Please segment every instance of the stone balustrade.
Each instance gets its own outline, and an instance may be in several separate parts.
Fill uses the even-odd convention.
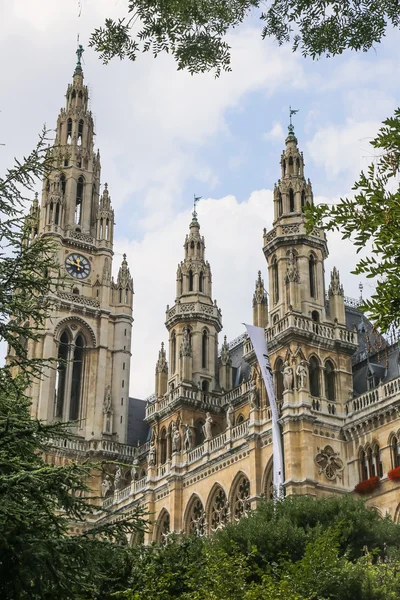
[[[267,328],[266,332],[267,342],[273,341],[276,336],[291,328],[311,333],[328,340],[338,340],[356,345],[357,343],[357,333],[349,330],[342,326],[318,323],[307,317],[298,315],[293,313],[290,313],[282,319]]]
[[[225,432],[213,438],[209,441],[209,451],[212,452],[219,449],[225,445],[227,440],[227,433]]]
[[[103,439],[104,440],[82,440],[72,438],[72,439],[52,439],[52,445],[61,450],[64,450],[72,452],[79,452],[106,453],[116,455],[125,458],[133,458],[138,455],[140,448],[117,442]]]
[[[189,465],[201,459],[205,451],[204,444],[203,444],[188,453],[187,461]]]
[[[246,436],[248,432],[248,429],[249,423],[247,420],[233,427],[231,433],[232,440],[236,440]]]
[[[151,396],[146,403],[146,420],[165,410],[180,399],[186,399],[192,402],[200,402],[203,404],[220,408],[224,402],[220,395],[217,396],[210,393],[206,393],[199,390],[194,390],[181,384],[166,394],[161,398],[156,398],[155,396]]]
[[[387,400],[400,393],[400,377],[399,377],[384,384],[380,384],[377,388],[372,389],[357,397],[348,401],[346,404],[346,413],[348,417],[359,413],[369,407],[374,405],[377,406],[381,405]]]

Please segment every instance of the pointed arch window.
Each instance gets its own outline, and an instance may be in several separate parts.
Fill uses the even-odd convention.
[[[79,413],[82,382],[83,360],[83,351],[84,345],[82,336],[78,335],[75,342],[75,346],[73,356],[72,375],[69,420],[73,421],[79,419]]]
[[[173,332],[171,338],[171,373],[175,373],[176,369],[176,336],[175,332]]]
[[[203,292],[203,283],[204,279],[203,272],[200,272],[199,277],[199,292]]]
[[[81,175],[78,179],[77,186],[76,199],[75,220],[75,224],[80,224],[81,222],[82,205],[83,201],[84,187],[84,179]]]
[[[291,212],[291,213],[295,211],[295,207],[294,192],[292,188],[290,188],[289,193],[289,212]]]
[[[165,464],[167,460],[167,433],[165,428],[163,428],[161,433],[160,440],[160,464]]]
[[[306,202],[305,193],[304,189],[301,193],[301,208],[304,209]]]
[[[61,336],[59,342],[55,386],[55,405],[54,414],[55,418],[67,421],[76,421],[80,418],[81,400],[83,392],[84,376],[84,363],[85,341],[83,335],[79,332],[73,343],[65,330]]]
[[[55,213],[55,225],[59,225],[60,213],[60,205],[57,201]]]
[[[79,121],[78,128],[78,137],[77,141],[78,145],[82,145],[83,136],[84,122],[82,119]]]
[[[233,503],[232,510],[233,518],[237,521],[243,516],[249,514],[251,509],[250,498],[250,480],[245,476],[241,476],[236,486],[235,492],[233,496]]]
[[[210,505],[209,521],[210,525],[210,532],[215,532],[223,528],[227,524],[229,512],[228,507],[228,502],[227,497],[224,491],[221,487],[217,487],[217,488],[213,494]]]
[[[188,512],[187,527],[187,532],[194,535],[201,536],[205,535],[206,531],[206,518],[204,508],[202,503],[200,499],[196,496],[192,501]]]
[[[397,436],[393,436],[391,444],[392,464],[393,468],[399,467],[400,465],[400,447],[399,443],[398,438]]]
[[[56,375],[55,392],[55,407],[54,416],[61,419],[63,416],[66,381],[66,377],[67,363],[69,351],[69,339],[67,334],[65,331],[61,336],[58,351]]]
[[[199,446],[203,443],[205,438],[203,428],[204,424],[204,420],[197,420],[194,427],[195,431],[195,446]]]
[[[53,220],[54,205],[53,202],[51,202],[49,208],[49,214],[48,223],[51,224]]]
[[[378,443],[375,443],[374,447],[373,448],[373,459],[375,474],[382,478],[383,475],[383,469],[381,452],[380,447]]]
[[[207,330],[204,330],[202,334],[202,368],[206,369],[207,368],[208,348],[208,334]]]
[[[309,365],[310,390],[311,396],[316,397],[320,397],[320,366],[317,358],[314,356],[310,358]]]
[[[286,161],[284,158],[283,163],[283,176],[287,175],[286,174]]]
[[[282,373],[283,365],[283,361],[280,357],[276,360],[275,367],[275,381],[276,397],[278,401],[282,401],[283,399],[283,393],[284,389],[283,380],[283,371]]]
[[[283,212],[283,208],[282,195],[280,191],[278,193],[277,207],[278,205],[278,217],[282,216]]]
[[[71,143],[72,135],[72,120],[70,117],[67,121],[67,144]]]
[[[60,179],[60,186],[62,195],[65,195],[66,189],[66,178],[64,174],[61,174]]]
[[[158,519],[156,530],[156,543],[163,545],[167,543],[168,536],[170,532],[170,516],[168,512],[164,509],[161,513]]]
[[[368,479],[369,475],[368,474],[368,465],[366,453],[364,450],[361,450],[359,457],[360,475],[360,480],[363,481],[367,479]]]
[[[300,161],[298,157],[296,160],[296,172],[299,177],[300,175]]]
[[[193,291],[193,274],[192,270],[189,270],[188,276],[189,282],[189,291]]]
[[[293,162],[293,158],[291,155],[289,158],[289,175],[293,175],[293,168],[294,164]]]
[[[330,360],[327,360],[325,364],[325,371],[324,375],[325,381],[325,392],[326,398],[330,401],[336,401],[336,381],[335,372],[333,364]]]
[[[316,261],[315,257],[312,253],[309,258],[309,280],[310,294],[311,298],[316,298]]]
[[[272,261],[272,271],[273,293],[273,298],[275,305],[279,300],[279,281],[278,264],[277,259],[275,256]]]

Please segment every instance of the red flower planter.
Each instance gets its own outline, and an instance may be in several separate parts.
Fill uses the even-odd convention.
[[[359,483],[355,486],[354,491],[359,494],[366,494],[370,493],[377,488],[380,484],[380,478],[377,476],[370,478]]]
[[[388,476],[391,481],[400,481],[400,466],[397,467],[393,469],[388,472]]]

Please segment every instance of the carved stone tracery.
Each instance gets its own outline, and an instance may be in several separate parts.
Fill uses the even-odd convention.
[[[323,449],[318,449],[319,451],[315,458],[315,461],[318,467],[318,474],[324,474],[328,480],[332,481],[336,481],[337,478],[341,479],[344,468],[343,461],[338,457],[339,453],[334,451],[330,445],[326,445]]]

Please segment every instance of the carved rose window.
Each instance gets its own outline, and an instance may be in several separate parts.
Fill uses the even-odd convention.
[[[206,523],[205,514],[202,502],[198,499],[193,502],[190,513],[189,518],[189,525],[188,529],[190,534],[194,534],[200,536],[205,535]]]
[[[228,521],[228,507],[227,498],[225,493],[220,487],[215,494],[213,500],[211,507],[210,524],[210,530],[214,532],[223,527]]]
[[[246,515],[250,512],[251,508],[250,501],[250,483],[247,477],[243,476],[238,483],[234,499],[233,508],[233,513],[235,520],[239,520],[242,516]]]
[[[331,446],[327,445],[322,449],[318,449],[319,451],[315,458],[315,461],[318,466],[318,474],[324,473],[327,479],[334,482],[337,478],[341,479],[344,468],[343,461],[338,457],[338,453],[333,450]]]

